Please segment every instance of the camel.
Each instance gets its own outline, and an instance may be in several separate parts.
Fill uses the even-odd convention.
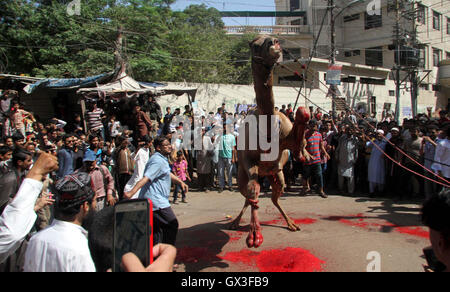
[[[260,155],[265,152],[261,150],[259,144],[256,150],[249,150],[249,128],[247,124],[245,128],[246,145],[245,150],[238,150],[238,160],[240,164],[238,172],[238,182],[239,190],[245,198],[245,203],[241,212],[230,225],[230,229],[234,230],[238,229],[241,219],[247,208],[251,205],[251,217],[250,230],[246,242],[249,248],[258,248],[264,242],[258,217],[258,199],[260,192],[260,185],[257,180],[261,177],[268,177],[272,188],[272,194],[271,199],[286,221],[289,231],[300,231],[299,227],[284,211],[278,201],[284,191],[285,181],[282,170],[289,158],[289,149],[297,160],[303,161],[308,155],[304,148],[304,131],[310,116],[302,106],[297,110],[294,125],[283,113],[275,112],[275,106],[273,92],[273,69],[278,60],[282,58],[282,50],[277,39],[267,36],[260,36],[250,43],[252,58],[252,68],[257,107],[250,115],[267,115],[267,129],[273,127],[270,116],[275,115],[279,117],[279,153],[278,158],[272,161],[261,161]],[[267,134],[269,140],[273,137]],[[268,129],[266,133],[272,133]]]

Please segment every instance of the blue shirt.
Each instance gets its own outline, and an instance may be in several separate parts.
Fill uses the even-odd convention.
[[[142,187],[139,197],[141,199],[150,199],[153,204],[153,211],[154,211],[170,207],[169,196],[170,196],[171,180],[171,169],[168,162],[168,159],[162,155],[158,152],[157,152],[151,156],[145,168],[144,172],[144,176],[148,178],[150,181]]]
[[[58,159],[59,169],[57,175],[58,178],[62,178],[74,172],[74,161],[73,157],[74,153],[70,149],[64,148],[62,148],[58,153]]]

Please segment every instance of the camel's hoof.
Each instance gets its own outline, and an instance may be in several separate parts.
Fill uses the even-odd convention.
[[[288,229],[293,232],[300,231],[301,231],[300,227],[298,225],[291,223],[293,224],[289,224],[288,227]]]
[[[257,248],[261,246],[263,242],[263,237],[261,232],[257,231],[256,233],[255,231],[255,236],[254,247]]]
[[[250,232],[247,238],[246,242],[248,247],[251,248],[257,248],[261,246],[264,240],[261,232],[257,231],[253,232]]]
[[[252,248],[254,245],[254,237],[253,232],[250,232],[246,240],[246,241],[248,248]]]

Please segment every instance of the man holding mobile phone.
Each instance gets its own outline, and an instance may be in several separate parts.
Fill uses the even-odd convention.
[[[172,173],[169,165],[168,158],[172,151],[172,147],[170,141],[165,137],[159,137],[154,141],[154,145],[156,152],[152,156],[146,166],[143,179],[129,192],[124,192],[124,199],[131,199],[136,192],[142,188],[139,197],[141,199],[150,199],[153,204],[154,236],[154,244],[163,243],[175,245],[178,228],[178,221],[172,209],[169,201],[171,184],[173,182],[181,186],[182,190],[186,193],[188,192],[188,186]]]
[[[450,272],[450,189],[445,189],[438,195],[432,197],[425,202],[422,209],[422,221],[430,230],[430,240],[432,245],[432,249],[438,262],[433,264],[441,263],[439,265],[443,264],[445,272]],[[428,258],[427,261],[431,264]],[[435,268],[434,266],[429,268]]]

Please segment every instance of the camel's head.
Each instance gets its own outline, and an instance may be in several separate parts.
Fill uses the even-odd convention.
[[[254,62],[262,64],[268,67],[272,67],[276,63],[282,60],[282,49],[278,40],[278,39],[268,36],[259,36],[250,43],[250,45],[252,56]]]

